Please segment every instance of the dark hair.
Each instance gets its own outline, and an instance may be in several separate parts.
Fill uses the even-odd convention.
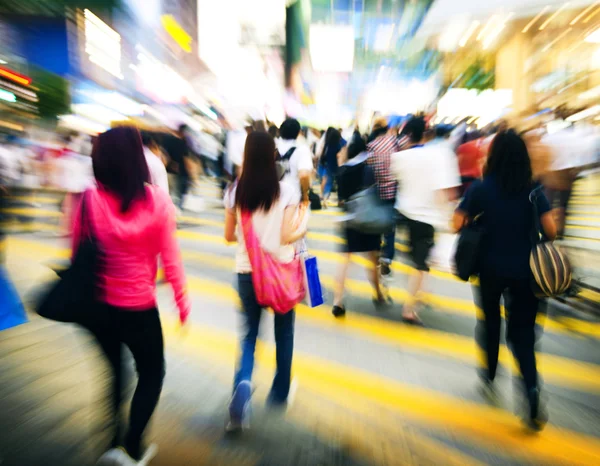
[[[142,142],[144,146],[149,147],[153,145],[158,143],[156,136],[152,133],[148,131],[141,131],[141,134]]]
[[[275,144],[273,139],[268,133],[255,131],[249,134],[246,139],[242,171],[237,186],[235,202],[236,206],[245,211],[253,212],[257,210],[263,210],[268,211],[279,197],[280,193],[279,179],[275,163]]]
[[[347,159],[349,160],[355,157],[361,153],[367,150],[365,142],[362,138],[358,132],[355,132],[347,150]]]
[[[402,130],[402,134],[408,136],[413,143],[417,143],[421,141],[423,137],[425,130],[425,120],[421,117],[412,117],[406,124]]]
[[[149,183],[150,177],[144,153],[140,133],[136,128],[129,126],[124,126],[111,129],[99,135],[94,145],[92,153],[93,170],[95,178],[102,187],[115,194],[121,199],[121,212],[126,212],[129,208],[132,201],[136,199],[145,197],[145,183]]]
[[[330,128],[330,131],[328,128],[328,132],[326,136],[325,143],[326,145],[331,147],[335,147],[340,144],[342,138],[341,135],[340,131],[334,128]]]
[[[281,124],[280,129],[280,135],[282,139],[287,140],[296,140],[300,132],[301,128],[300,123],[296,119],[288,118]]]
[[[532,184],[532,172],[530,159],[525,142],[512,128],[508,130],[499,132],[493,139],[484,172],[485,177],[492,175],[496,177],[502,189],[507,193],[513,194],[521,192],[526,189],[530,189]]]
[[[368,142],[370,142],[374,140],[380,136],[385,134],[388,132],[389,128],[388,126],[383,126],[377,128],[372,131],[368,138]]]
[[[268,132],[273,138],[277,137],[277,135],[279,131],[276,125],[272,125],[268,127]]]

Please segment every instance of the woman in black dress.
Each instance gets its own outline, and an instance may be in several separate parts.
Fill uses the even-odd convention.
[[[332,312],[335,317],[341,317],[345,315],[345,308],[343,304],[346,277],[349,269],[352,253],[366,253],[368,260],[374,265],[368,269],[369,279],[375,291],[376,297],[374,301],[377,306],[387,304],[381,289],[377,269],[381,239],[380,235],[365,234],[348,228],[344,226],[342,230],[346,243],[342,250],[344,259],[340,267],[334,293],[334,304]],[[348,148],[347,155],[348,159],[346,163],[339,168],[337,180],[338,184],[338,194],[340,202],[343,203],[356,193],[375,183],[374,176],[371,169],[366,163],[368,156],[365,143],[359,134],[355,134]]]

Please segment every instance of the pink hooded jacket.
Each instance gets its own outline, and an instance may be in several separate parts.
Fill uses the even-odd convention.
[[[176,219],[175,208],[169,196],[156,186],[146,186],[146,198],[133,201],[127,213],[120,213],[120,199],[102,188],[89,189],[81,198],[85,201],[88,218],[92,221],[95,235],[106,258],[100,286],[100,297],[101,301],[128,311],[140,311],[156,307],[156,280],[159,254],[163,265],[165,278],[172,286],[179,312],[181,322],[185,322],[190,312],[191,306],[187,296],[184,271],[176,236]],[[81,202],[74,215],[73,238],[73,255],[78,245],[81,232]]]

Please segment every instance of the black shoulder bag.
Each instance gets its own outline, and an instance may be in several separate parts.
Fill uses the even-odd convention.
[[[38,301],[35,310],[42,317],[60,322],[75,323],[86,326],[91,322],[93,314],[99,276],[103,256],[94,232],[93,224],[89,211],[89,191],[83,195],[81,211],[81,231],[80,242],[76,253],[69,268],[59,274],[59,280],[52,285],[42,296]]]
[[[478,275],[480,271],[481,261],[481,247],[484,235],[484,229],[482,225],[482,216],[485,214],[480,214],[462,227],[457,240],[454,259],[455,265],[455,275],[464,281],[468,281],[470,277]],[[476,195],[474,191],[472,194]]]

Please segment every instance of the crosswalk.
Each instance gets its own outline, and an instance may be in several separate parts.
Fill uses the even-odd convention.
[[[583,314],[564,315],[551,308],[538,321],[541,333],[539,366],[548,393],[551,423],[543,433],[532,437],[523,432],[513,412],[510,373],[516,370],[508,349],[503,346],[500,359],[504,367],[499,382],[505,395],[500,406],[490,406],[476,391],[475,369],[482,363],[481,354],[473,336],[478,312],[471,299],[471,285],[459,282],[446,270],[434,270],[422,300],[432,307],[422,313],[427,328],[415,328],[401,324],[399,308],[407,298],[405,286],[412,269],[401,253],[407,249],[399,236],[399,259],[394,265],[394,281],[389,291],[396,304],[389,311],[377,312],[371,305],[372,292],[362,269],[369,264],[357,255],[348,283],[348,316],[340,321],[333,318],[325,305],[314,309],[301,304],[297,310],[294,376],[299,382],[298,401],[290,413],[290,420],[327,438],[339,436],[363,457],[370,458],[376,464],[413,464],[402,441],[431,451],[430,464],[600,464],[600,357],[599,349],[600,321]],[[169,349],[195,358],[204,357],[224,367],[223,379],[229,379],[237,353],[237,316],[238,298],[234,284],[234,248],[223,240],[223,212],[215,208],[198,215],[181,216],[178,234],[194,309],[192,322],[184,338],[166,304],[163,308],[164,329]],[[39,280],[49,263],[70,257],[66,241],[53,234],[58,230],[58,204],[50,196],[36,194],[37,207],[19,206],[19,199],[5,212],[30,222],[12,226],[6,245],[9,270],[14,277],[39,271],[31,280]],[[334,283],[341,241],[337,234],[334,209],[311,217],[309,247],[319,260],[322,281],[329,297]],[[259,384],[266,386],[274,368],[273,338],[266,333],[257,355]],[[587,204],[573,204],[586,207],[569,222],[595,222],[597,213]],[[159,287],[159,302],[169,303],[169,287]],[[587,193],[577,188],[575,202],[587,202]]]

